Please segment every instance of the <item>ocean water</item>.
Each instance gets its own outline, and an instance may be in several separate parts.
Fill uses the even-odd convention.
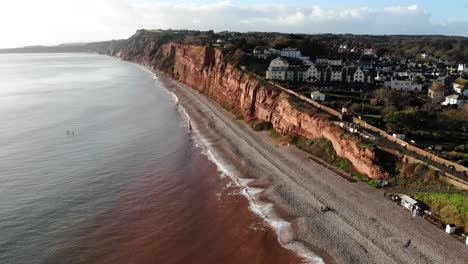
[[[260,218],[250,212],[248,202],[237,188],[218,169],[195,143],[184,118],[173,97],[150,73],[133,64],[108,57],[85,54],[0,54],[0,263],[300,263],[294,254],[280,246],[275,235]]]

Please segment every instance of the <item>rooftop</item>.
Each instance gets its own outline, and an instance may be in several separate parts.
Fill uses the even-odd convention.
[[[454,81],[455,84],[462,85],[466,85],[468,84],[468,80],[465,79],[461,77]]]

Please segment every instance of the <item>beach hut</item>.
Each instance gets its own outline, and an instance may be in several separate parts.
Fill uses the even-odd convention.
[[[446,227],[446,233],[451,234],[453,234],[454,233],[456,229],[456,225],[454,224],[447,224]]]
[[[401,199],[401,205],[411,211],[418,207],[418,202],[412,198],[406,195],[404,195]]]

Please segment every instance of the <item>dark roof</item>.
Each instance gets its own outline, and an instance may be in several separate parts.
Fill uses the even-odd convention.
[[[302,60],[294,58],[286,57],[278,57],[285,60],[290,64],[290,66],[296,65],[300,65],[301,66],[305,64],[302,61]]]
[[[395,80],[404,81],[405,81],[409,80],[409,77],[407,76],[398,76],[394,77]]]

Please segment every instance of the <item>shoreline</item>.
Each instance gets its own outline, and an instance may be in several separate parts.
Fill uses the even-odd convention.
[[[360,183],[351,183],[329,171],[324,171],[320,165],[307,159],[309,155],[295,148],[278,145],[264,133],[252,131],[247,124],[236,120],[216,103],[202,94],[156,71],[158,78],[169,91],[174,92],[201,134],[212,138],[213,148],[218,150],[226,159],[234,162],[233,166],[242,174],[236,178],[252,179],[245,186],[262,187],[255,194],[258,201],[271,201],[271,207],[286,214],[292,229],[284,233],[278,232],[278,238],[283,245],[300,244],[306,247],[309,251],[318,253],[326,263],[372,262],[377,263],[399,263],[403,262],[422,263],[438,263],[444,261],[450,263],[462,263],[468,256],[465,247],[422,219],[410,220],[410,215],[384,198],[378,190],[373,190]],[[324,205],[333,208],[336,212],[322,213],[319,208]],[[410,240],[412,245],[409,250],[403,245]],[[303,250],[292,249],[303,257]],[[458,256],[452,254],[458,250]]]

